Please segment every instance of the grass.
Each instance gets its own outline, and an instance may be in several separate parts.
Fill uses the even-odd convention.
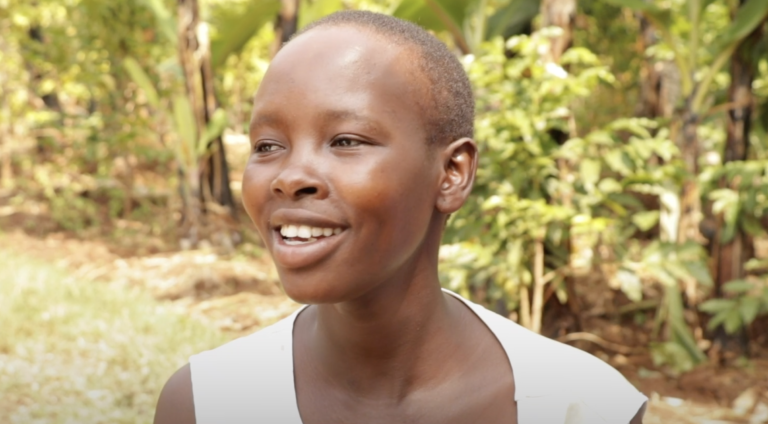
[[[11,251],[12,246],[0,247],[0,422],[12,424],[49,423],[57,424],[72,423],[146,423],[152,421],[157,396],[167,378],[194,353],[214,347],[227,341],[229,337],[202,323],[173,312],[139,290],[79,279],[54,265],[40,262]]]

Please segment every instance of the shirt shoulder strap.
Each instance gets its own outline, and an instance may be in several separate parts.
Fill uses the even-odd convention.
[[[647,398],[630,384],[617,370],[598,358],[586,352],[535,333],[510,320],[454,294],[475,312],[497,338],[507,354],[512,367],[515,383],[515,400],[518,404],[518,424],[552,423],[557,424],[628,424]]]
[[[190,358],[191,376],[196,420],[197,424],[258,424],[262,423],[301,424],[294,387],[292,344],[293,324],[300,310],[275,324],[250,335],[237,339],[218,348],[195,355]]]

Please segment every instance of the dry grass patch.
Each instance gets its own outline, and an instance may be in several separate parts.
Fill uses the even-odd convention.
[[[189,355],[221,344],[231,338],[210,326],[170,310],[141,289],[112,284],[96,283],[76,277],[62,268],[17,254],[0,239],[0,309],[0,413],[3,423],[130,423],[151,422],[157,395],[168,376],[177,368],[186,362]]]

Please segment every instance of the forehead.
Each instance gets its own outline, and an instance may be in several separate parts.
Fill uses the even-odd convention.
[[[351,117],[351,112],[382,118],[396,116],[399,120],[406,116],[421,118],[424,101],[428,92],[427,78],[417,68],[415,49],[392,41],[371,31],[350,26],[316,28],[298,37],[285,46],[273,60],[255,96],[254,117],[279,113],[297,114],[309,110],[319,113]]]

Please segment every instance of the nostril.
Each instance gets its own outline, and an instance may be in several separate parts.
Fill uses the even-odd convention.
[[[307,195],[313,195],[317,193],[317,188],[313,187],[306,187],[296,191],[296,196]]]

